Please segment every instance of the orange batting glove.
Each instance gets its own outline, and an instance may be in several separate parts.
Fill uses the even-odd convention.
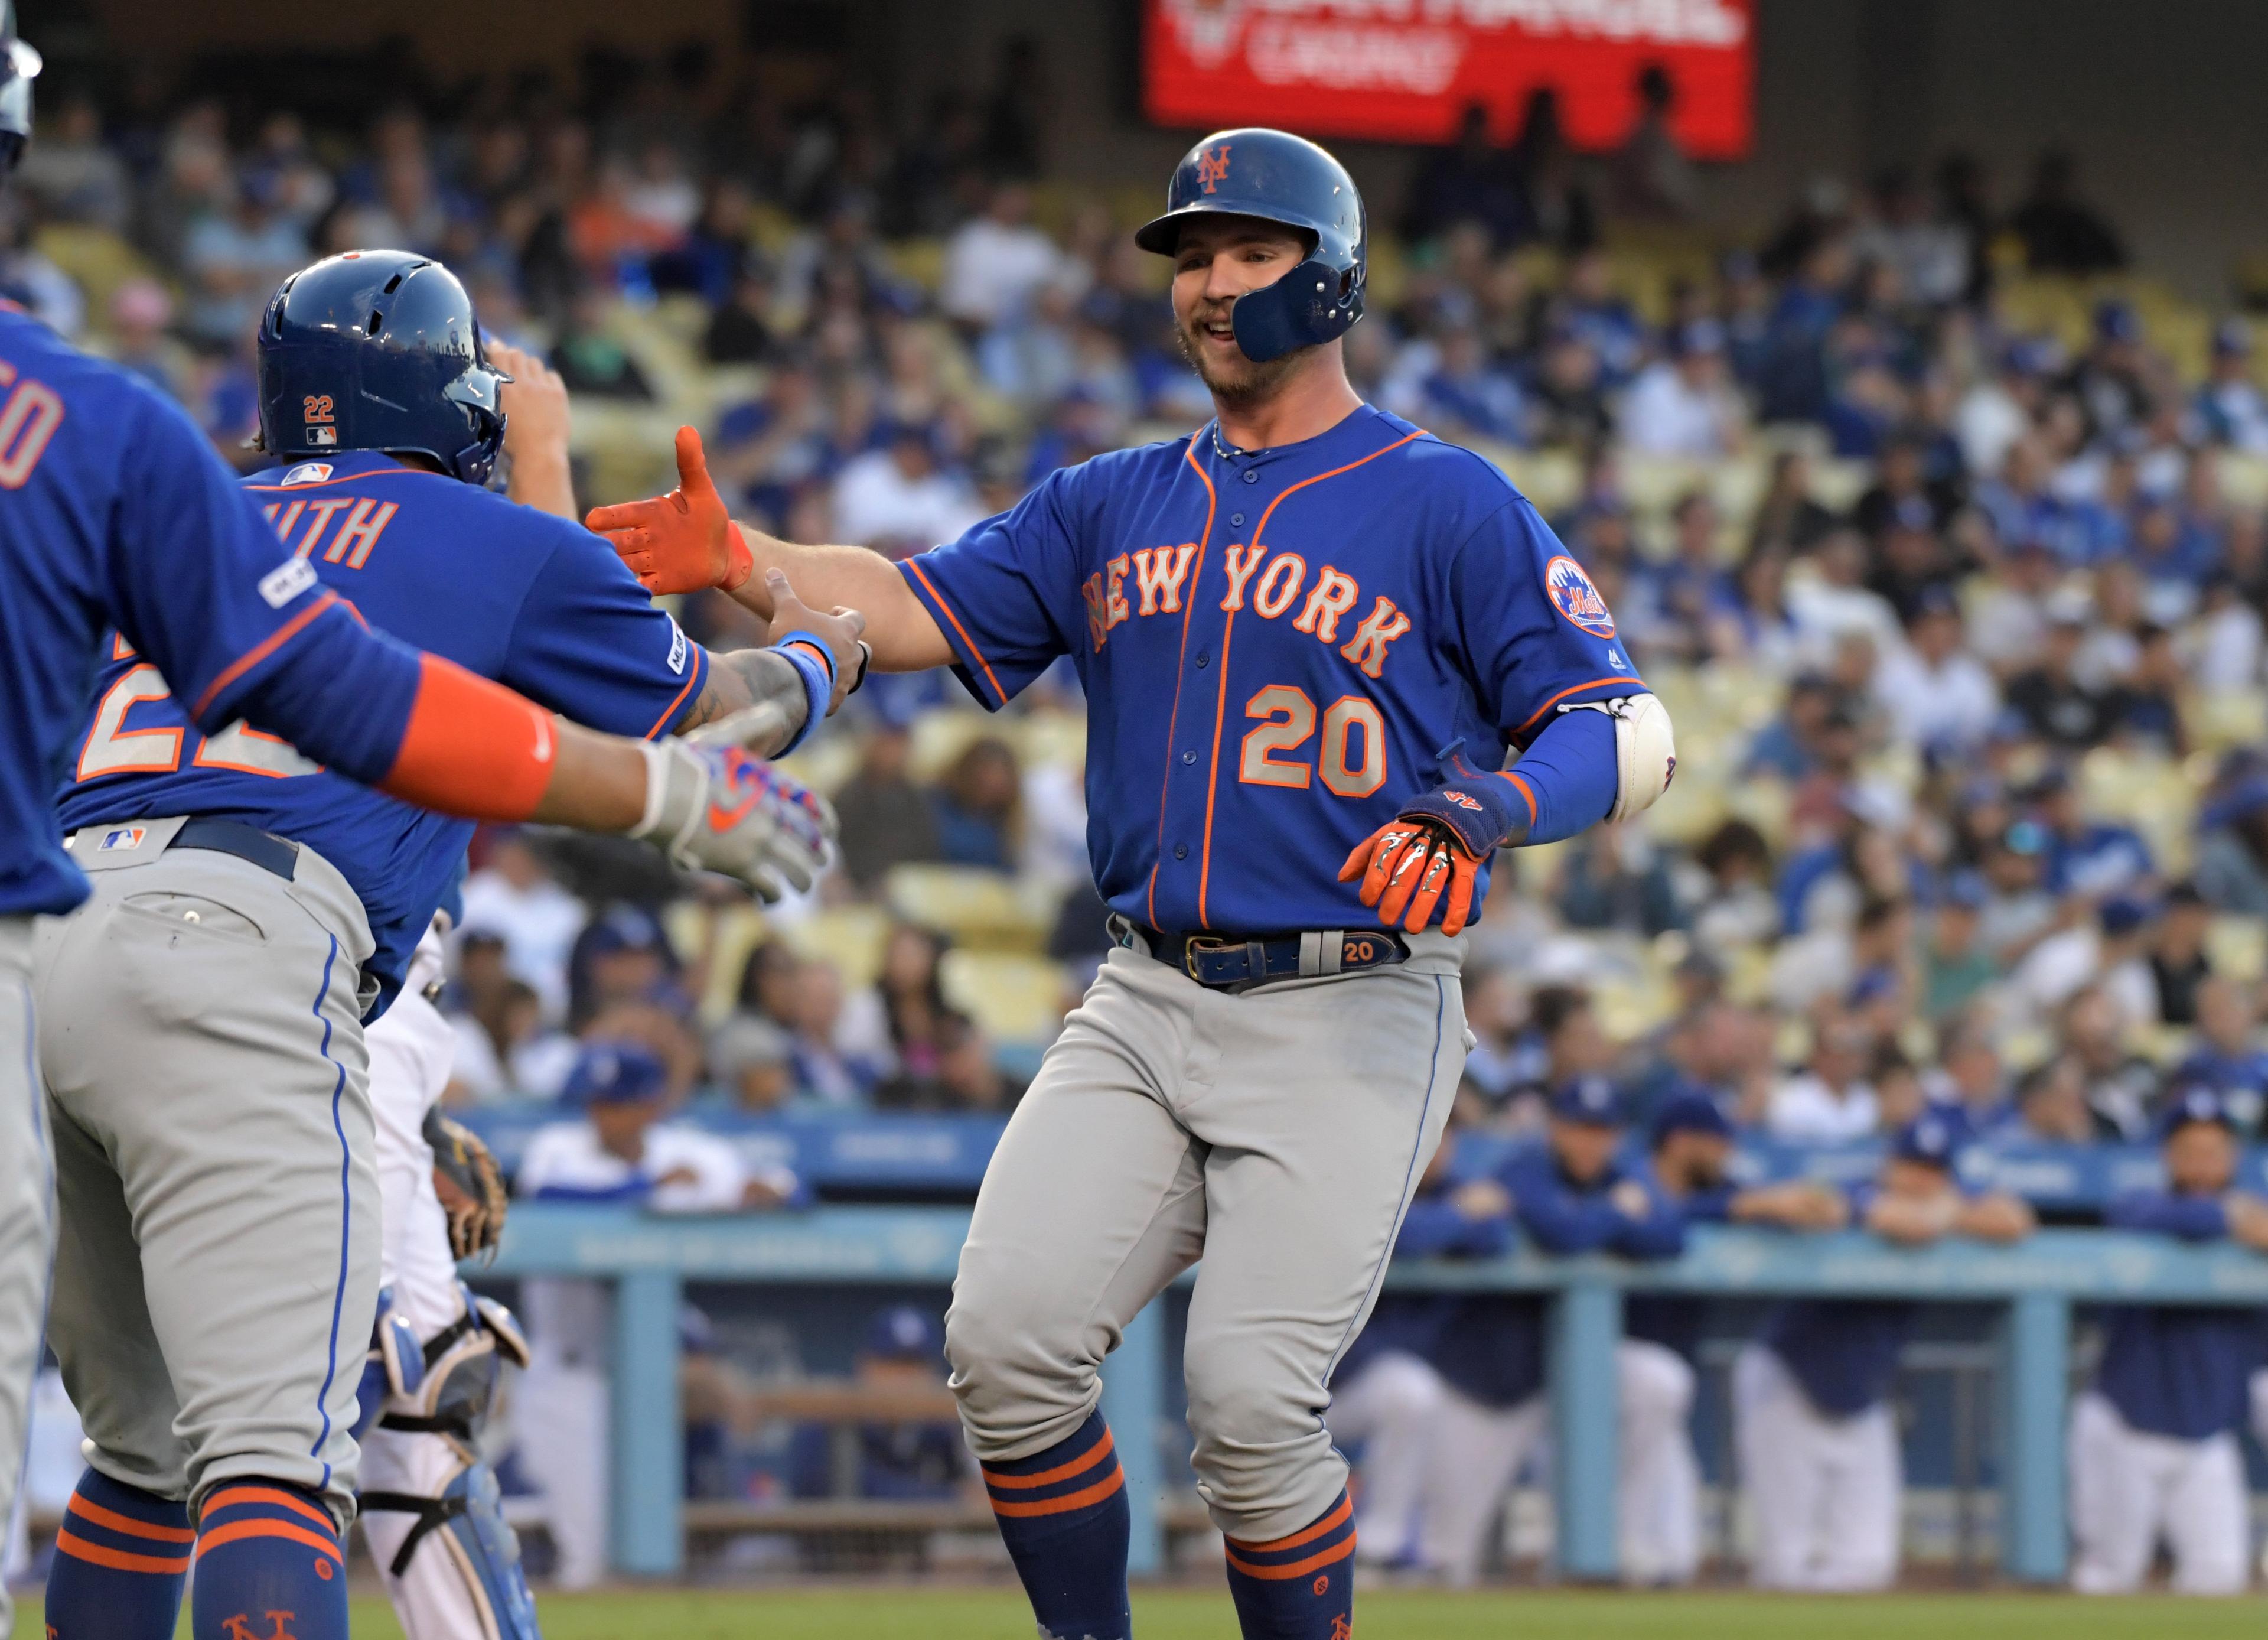
[[[747,580],[754,569],[753,555],[708,474],[702,441],[696,428],[681,425],[674,439],[680,485],[667,495],[593,509],[585,519],[585,528],[606,537],[647,591],[658,595],[691,592],[713,587],[731,592]]]
[[[1480,862],[1447,828],[1434,821],[1397,818],[1357,846],[1339,871],[1341,883],[1361,878],[1360,903],[1377,908],[1381,923],[1390,927],[1398,923],[1411,934],[1424,929],[1440,909],[1442,934],[1454,935],[1466,927]]]

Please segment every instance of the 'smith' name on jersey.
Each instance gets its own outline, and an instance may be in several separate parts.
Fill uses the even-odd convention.
[[[1157,928],[1259,932],[1361,927],[1372,920],[1336,875],[1348,852],[1414,796],[1447,783],[1453,764],[1492,768],[1532,740],[1557,709],[1642,690],[1617,642],[1611,612],[1580,565],[1496,468],[1366,406],[1320,437],[1273,451],[1232,453],[1207,429],[1190,439],[1110,454],[1051,476],[1013,509],[902,565],[905,579],[954,647],[960,677],[984,706],[997,709],[1058,661],[1076,670],[1088,709],[1086,789],[1094,878],[1113,909]]]
[[[1299,608],[1291,625],[1328,646],[1339,642],[1343,618],[1360,605],[1365,595],[1359,581],[1328,562],[1319,565],[1310,589],[1307,560],[1298,552],[1272,553],[1265,545],[1231,543],[1226,549],[1226,587],[1219,606],[1225,613],[1249,607],[1260,618],[1277,620]],[[1180,612],[1183,586],[1198,555],[1198,543],[1187,543],[1116,555],[1081,587],[1092,646],[1100,652],[1112,630],[1129,618]],[[1391,598],[1380,593],[1337,653],[1373,680],[1381,676],[1388,645],[1410,630],[1411,621]],[[1137,601],[1131,602],[1126,589],[1130,574]]]

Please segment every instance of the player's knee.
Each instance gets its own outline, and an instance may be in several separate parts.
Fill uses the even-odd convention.
[[[1314,1409],[1322,1398],[1302,1393],[1282,1375],[1267,1370],[1268,1354],[1246,1341],[1203,1346],[1193,1340],[1185,1358],[1189,1424],[1194,1438],[1193,1463],[1217,1519],[1276,1524],[1278,1514],[1306,1492],[1313,1467],[1332,1463],[1330,1438]],[[1240,1535],[1276,1535],[1262,1525],[1230,1529]]]
[[[971,1433],[991,1443],[1016,1441],[1024,1429],[1085,1408],[1093,1398],[1095,1364],[1046,1330],[1044,1319],[1012,1297],[969,1292],[958,1286],[946,1323],[946,1355],[952,1369],[952,1383]]]
[[[1662,1422],[1682,1422],[1690,1411],[1696,1389],[1693,1370],[1673,1351],[1660,1348],[1626,1347],[1617,1354],[1618,1386],[1624,1400],[1625,1415]]]
[[[1378,1362],[1371,1370],[1377,1377],[1377,1393],[1383,1406],[1386,1420],[1399,1424],[1428,1421],[1445,1404],[1446,1388],[1436,1370],[1412,1356],[1390,1356]]]

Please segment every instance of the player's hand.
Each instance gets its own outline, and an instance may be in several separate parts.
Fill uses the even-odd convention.
[[[503,449],[515,461],[567,462],[571,433],[570,396],[563,377],[534,353],[503,342],[489,341],[486,349],[492,365],[512,378],[500,390],[500,406],[508,419]]]
[[[1652,1215],[1652,1202],[1643,1185],[1634,1179],[1625,1178],[1616,1183],[1609,1193],[1609,1203],[1625,1217],[1634,1221],[1643,1221]]]
[[[1381,924],[1390,927],[1398,924],[1413,934],[1425,928],[1440,910],[1442,932],[1452,936],[1463,930],[1469,914],[1479,861],[1447,827],[1429,819],[1396,818],[1357,846],[1339,871],[1339,882],[1361,881],[1361,904],[1377,909]]]
[[[1451,1205],[1461,1217],[1476,1223],[1509,1217],[1513,1210],[1513,1198],[1501,1183],[1492,1178],[1482,1178],[1470,1181],[1457,1187],[1450,1195]]]
[[[2036,1219],[2029,1205],[2013,1195],[1994,1193],[1965,1204],[1957,1226],[1964,1234],[1985,1240],[2006,1243],[2021,1239],[2035,1228]]]
[[[2231,1238],[2256,1251],[2268,1252],[2268,1201],[2241,1193],[2231,1193],[2222,1200]]]
[[[702,440],[695,427],[681,426],[674,440],[680,485],[665,496],[595,508],[585,519],[585,527],[606,537],[647,591],[662,595],[717,587],[730,592],[743,584],[753,572],[753,556],[707,471]]]
[[[768,905],[784,898],[790,887],[808,890],[825,865],[837,821],[827,801],[733,741],[719,744],[724,736],[752,736],[777,745],[784,716],[777,706],[767,702],[706,728],[696,736],[642,744],[648,760],[649,785],[644,816],[630,835],[653,842],[682,868],[713,871],[744,882]]]
[[[803,603],[794,593],[785,572],[775,566],[767,572],[766,580],[774,611],[770,625],[777,643],[798,632],[809,633],[824,642],[833,661],[833,687],[828,710],[830,716],[862,682],[872,652],[860,638],[867,624],[863,612],[837,604],[829,614],[821,615]]]

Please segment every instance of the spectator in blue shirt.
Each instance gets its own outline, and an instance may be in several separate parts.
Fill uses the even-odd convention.
[[[2249,454],[2268,454],[2268,401],[2252,378],[2250,328],[2243,319],[2233,316],[2223,321],[2214,329],[2209,378],[2198,390],[2191,410],[2205,440]]]
[[[1448,1386],[1436,1419],[1424,1506],[1421,1552],[1425,1562],[1459,1586],[1476,1581],[1484,1560],[1486,1531],[1504,1492],[1530,1459],[1539,1455],[1549,1423],[1543,1354],[1544,1301],[1538,1296],[1490,1296],[1455,1300],[1430,1341],[1427,1357]],[[1626,1118],[1621,1091],[1603,1075],[1578,1076],[1553,1091],[1546,1138],[1513,1151],[1491,1176],[1510,1199],[1511,1220],[1538,1252],[1552,1254],[1612,1253],[1641,1260],[1675,1258],[1684,1248],[1684,1223],[1645,1169],[1622,1157]],[[1690,1401],[1690,1379],[1682,1405],[1667,1377],[1617,1364],[1624,1463],[1653,1430],[1674,1429]]]
[[[852,1496],[869,1500],[932,1501],[951,1499],[964,1489],[975,1472],[956,1418],[904,1417],[860,1422],[843,1431],[830,1423],[806,1423],[797,1429],[792,1454],[794,1494],[800,1498],[841,1496],[847,1479]],[[913,1305],[897,1305],[874,1315],[854,1366],[853,1384],[881,1410],[895,1395],[913,1406],[932,1400],[943,1385],[945,1363],[941,1327],[932,1314]]]
[[[2148,891],[2155,869],[2148,846],[2132,827],[2088,816],[2068,772],[2057,767],[2039,778],[2029,794],[2036,817],[2048,832],[2046,887],[2058,898],[2075,894],[2096,900]]]
[[[2233,1306],[2136,1306],[2110,1312],[2102,1358],[2093,1385],[2074,1405],[2071,1436],[2073,1588],[2086,1593],[2130,1593],[2141,1586],[2161,1533],[2173,1553],[2175,1590],[2191,1594],[2242,1593],[2249,1574],[2249,1498],[2238,1437],[2248,1410],[2248,1379],[2260,1361],[2257,1314]],[[2231,1109],[2212,1087],[2187,1087],[2170,1103],[2159,1125],[2168,1186],[2114,1198],[2104,1216],[2113,1229],[2161,1234],[2198,1245],[2230,1239],[2268,1252],[2268,1200],[2232,1190],[2238,1152]]]
[[[1768,1318],[1760,1339],[1742,1352],[1734,1374],[1735,1435],[1756,1531],[1752,1581],[1764,1588],[1852,1591],[1886,1587],[1896,1576],[1899,1555],[1901,1459],[1889,1394],[1918,1304],[1898,1299],[1802,1299],[1782,1304]],[[2018,1239],[2033,1229],[2033,1215],[2021,1200],[2003,1194],[1969,1195],[1957,1180],[1956,1167],[1965,1131],[1956,1116],[1932,1111],[1899,1130],[1876,1181],[1848,1192],[1851,1215],[1870,1231],[1900,1247],[1922,1248],[1952,1233],[2002,1242]]]
[[[2196,1045],[2170,1078],[2173,1088],[2207,1088],[2219,1098],[2229,1124],[2240,1134],[2258,1134],[2268,1114],[2268,1053],[2259,1042],[2257,1006],[2250,988],[2229,978],[2205,978],[2196,988]]]

